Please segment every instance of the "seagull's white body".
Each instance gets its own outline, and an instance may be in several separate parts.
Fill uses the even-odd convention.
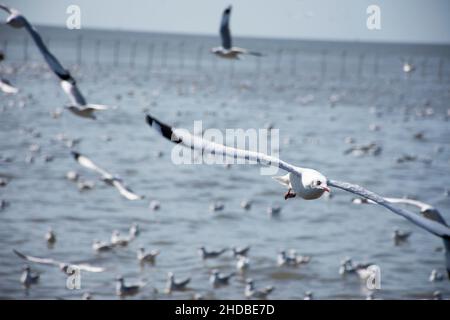
[[[236,265],[236,269],[241,273],[243,273],[247,271],[250,267],[250,262],[249,258],[248,258],[244,256],[238,256],[237,258]]]
[[[126,238],[121,236],[119,231],[118,230],[114,230],[111,236],[111,244],[114,246],[127,246],[129,243],[131,239],[132,238]]]
[[[189,278],[184,279],[186,280],[180,281],[175,281],[174,273],[170,272],[168,274],[168,279],[166,288],[166,292],[169,293],[173,292],[174,291],[181,291],[185,290],[191,279]]]
[[[219,270],[215,269],[214,269],[211,274],[210,279],[209,279],[212,286],[214,287],[218,287],[222,286],[227,285],[229,284],[229,280],[236,274],[232,273],[225,275],[220,273]]]
[[[94,240],[92,247],[94,251],[98,252],[102,252],[111,251],[114,247],[112,244],[104,242],[98,240]]]
[[[24,287],[28,288],[32,285],[37,283],[39,280],[40,276],[38,273],[32,272],[29,266],[26,266],[24,269],[22,274],[20,278],[20,281]]]
[[[137,295],[135,294],[139,293],[140,289],[146,285],[146,283],[140,283],[132,285],[126,285],[124,281],[123,277],[120,277],[116,279],[116,295],[123,297],[128,296]]]
[[[266,299],[270,293],[274,290],[274,286],[268,286],[262,289],[256,289],[254,285],[254,283],[252,279],[248,279],[247,282],[245,289],[245,296],[248,298]]]
[[[139,262],[144,263],[146,262],[154,265],[156,257],[158,256],[160,252],[157,250],[153,250],[147,253],[145,251],[142,247],[138,249],[137,254],[137,258]]]
[[[297,167],[295,168],[298,173],[294,173],[290,172],[283,176],[276,176],[272,178],[277,181],[284,186],[294,191],[296,195],[303,199],[308,200],[313,200],[321,197],[326,190],[322,189],[316,188],[315,181],[325,181],[326,183],[326,178],[322,174],[317,171],[313,169],[303,168]]]

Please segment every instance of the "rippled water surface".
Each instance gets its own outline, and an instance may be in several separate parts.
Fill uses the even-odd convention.
[[[449,281],[430,283],[428,279],[431,269],[445,271],[441,240],[379,206],[359,206],[351,203],[352,195],[333,189],[332,197],[313,201],[283,200],[284,189],[269,177],[260,175],[258,167],[249,165],[174,165],[171,160],[172,145],[144,123],[146,110],[165,122],[191,130],[195,120],[203,120],[203,128],[264,128],[270,124],[280,130],[280,157],[294,164],[315,168],[330,178],[357,183],[386,196],[412,196],[436,206],[446,219],[450,221],[450,166],[449,85],[448,72],[439,75],[438,63],[448,50],[430,49],[414,56],[417,69],[409,78],[402,74],[400,57],[410,54],[410,49],[398,47],[396,53],[385,53],[388,46],[362,46],[348,52],[343,72],[341,52],[347,47],[330,43],[325,71],[321,67],[322,50],[292,51],[297,43],[262,40],[246,43],[270,50],[266,57],[233,62],[215,60],[206,50],[216,39],[196,38],[195,47],[205,51],[201,57],[192,44],[182,58],[173,53],[183,38],[170,36],[167,66],[162,61],[157,40],[152,61],[147,55],[147,47],[138,47],[134,66],[122,50],[117,65],[111,60],[112,50],[102,46],[96,64],[92,39],[83,46],[83,61],[79,67],[62,41],[50,41],[51,47],[72,71],[88,101],[118,106],[112,110],[99,113],[97,122],[79,118],[65,111],[56,120],[50,113],[61,109],[69,101],[30,43],[28,60],[23,61],[21,40],[9,45],[7,56],[12,57],[0,66],[2,74],[22,90],[15,96],[0,95],[0,175],[10,182],[0,189],[0,198],[10,204],[0,212],[0,298],[79,299],[85,291],[97,299],[116,299],[114,279],[119,273],[130,283],[142,280],[149,282],[136,299],[167,299],[190,298],[197,292],[208,298],[244,299],[244,277],[236,276],[227,287],[213,290],[208,281],[210,269],[217,268],[224,272],[235,271],[235,261],[229,251],[217,259],[202,262],[196,249],[203,244],[208,249],[250,245],[251,267],[246,276],[254,279],[257,286],[273,285],[276,289],[270,297],[274,299],[301,299],[306,291],[312,291],[316,299],[364,299],[367,293],[364,285],[354,277],[341,278],[338,273],[340,259],[350,255],[356,261],[376,263],[381,269],[381,288],[374,296],[387,299],[430,298],[437,289],[450,298]],[[56,268],[32,264],[33,269],[42,272],[41,281],[26,293],[19,282],[23,262],[11,252],[14,248],[28,254],[65,261],[81,261],[105,267],[108,271],[97,274],[82,273],[81,290],[67,290],[65,275]],[[116,190],[98,180],[98,176],[77,164],[70,155],[70,149],[56,138],[61,134],[82,140],[74,147],[104,168],[121,176],[135,192],[147,196],[144,200],[131,202],[121,197]],[[125,234],[133,221],[140,225],[142,232],[129,246],[97,255],[91,248],[93,239],[108,240],[114,228]],[[279,249],[294,249],[313,258],[309,264],[296,268],[276,267],[276,256]],[[353,136],[356,145],[375,142],[383,149],[379,155],[356,156],[343,153],[353,145],[344,141]],[[179,279],[192,277],[190,290],[167,295],[163,293],[169,270]],[[155,266],[141,267],[135,257],[139,245],[161,251]],[[85,179],[95,181],[94,189],[81,192],[64,175],[74,169]],[[395,247],[391,237],[395,227],[413,232],[409,242]],[[54,248],[48,248],[43,236],[50,226],[58,236]],[[278,204],[283,208],[278,219],[268,217],[267,207]],[[208,207],[214,202],[225,204],[224,211],[211,212]],[[159,200],[162,208],[155,212],[148,208],[151,200]],[[254,203],[247,212],[239,206],[244,198]],[[417,158],[413,161],[396,161],[406,154]],[[379,66],[377,73],[373,54],[376,49]],[[289,53],[278,53],[283,46],[289,46]],[[8,40],[8,30],[2,29],[0,35]],[[362,63],[359,52],[368,53]],[[424,139],[413,138],[421,131]],[[444,72],[450,63],[444,59]],[[33,144],[41,148],[33,152]]]

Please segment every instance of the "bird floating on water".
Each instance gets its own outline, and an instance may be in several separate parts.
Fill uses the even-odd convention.
[[[228,285],[229,284],[229,280],[236,274],[233,272],[228,274],[224,274],[220,273],[218,269],[213,269],[211,272],[210,281],[211,285],[215,288],[222,286]]]
[[[245,292],[245,296],[248,298],[266,299],[270,293],[274,290],[274,286],[268,286],[264,288],[260,289],[256,289],[254,285],[254,281],[251,279],[247,279],[246,283]]]
[[[189,278],[187,278],[181,281],[176,281],[175,278],[174,274],[171,272],[168,273],[168,278],[167,282],[166,291],[167,293],[171,293],[174,291],[182,291],[186,290],[188,284],[190,283],[191,279]]]
[[[38,273],[31,271],[31,269],[29,265],[25,265],[23,269],[23,272],[20,278],[20,281],[25,288],[29,288],[32,285],[38,283],[40,276]]]
[[[214,258],[216,258],[223,254],[226,250],[227,252],[227,248],[225,248],[218,250],[213,251],[215,250],[208,251],[204,246],[200,246],[198,251],[200,255],[203,260]]]

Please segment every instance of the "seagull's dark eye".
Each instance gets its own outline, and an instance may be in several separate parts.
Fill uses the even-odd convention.
[[[319,187],[321,185],[321,181],[317,181],[318,182],[316,183]]]

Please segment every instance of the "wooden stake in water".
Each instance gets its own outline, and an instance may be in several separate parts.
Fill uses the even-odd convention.
[[[131,68],[134,68],[135,64],[136,55],[137,47],[137,43],[138,42],[134,41],[131,46],[129,60],[129,64]]]
[[[80,65],[81,65],[82,61],[82,37],[83,36],[79,35],[77,41],[77,64]]]
[[[152,43],[151,42],[148,46],[148,54],[147,59],[148,57],[147,64],[147,69],[150,70],[152,69],[153,60],[154,50],[154,44]]]
[[[197,50],[196,65],[197,70],[201,70],[202,66],[202,59],[204,47],[203,45],[200,45]]]
[[[342,81],[345,78],[346,74],[346,65],[347,53],[345,50],[342,52],[341,61],[341,70],[340,77]]]
[[[95,63],[98,67],[100,63],[99,60],[101,59],[99,59],[101,40],[99,39],[97,39],[95,45]]]
[[[113,60],[114,66],[118,67],[119,59],[120,43],[121,44],[119,39],[115,41],[114,48],[114,56]]]
[[[326,77],[327,69],[327,57],[328,53],[327,50],[323,50],[322,52],[321,59],[321,78],[322,82],[324,82]]]
[[[28,62],[28,37],[25,37],[24,40],[24,49],[23,47],[24,51],[23,53],[24,55],[24,62]]]

